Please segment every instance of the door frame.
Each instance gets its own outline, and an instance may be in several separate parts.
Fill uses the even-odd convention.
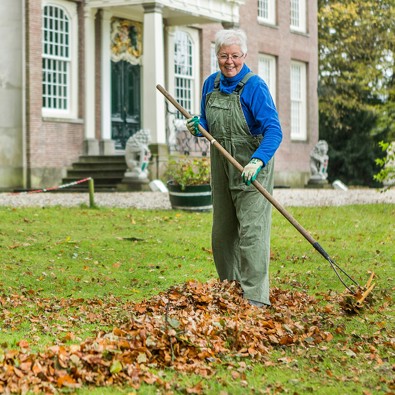
[[[124,60],[118,62],[111,61],[111,138],[114,142],[116,150],[123,150],[127,140],[141,128],[141,102],[141,65],[134,65]],[[114,130],[117,126],[113,116],[114,100],[118,100],[122,101],[117,105],[122,107],[119,114],[120,120],[118,125],[122,130],[120,143],[123,145],[119,146],[119,139],[114,138]],[[118,77],[117,84],[121,91],[115,91],[115,90],[113,77],[118,68]],[[125,128],[130,131],[125,140],[123,141],[122,133],[125,133]],[[137,117],[136,123],[133,122],[133,116]],[[135,112],[130,112],[128,111],[135,109]],[[132,92],[137,89],[139,92]],[[133,74],[137,72],[137,76]]]
[[[100,151],[101,154],[113,154],[115,149],[115,143],[112,139],[111,134],[111,111],[111,91],[111,63],[112,51],[111,49],[112,41],[111,37],[112,33],[112,23],[115,18],[122,20],[127,20],[134,23],[139,24],[142,34],[143,25],[141,22],[119,14],[115,14],[111,8],[103,8],[101,14],[101,69],[101,96],[101,114],[100,143],[101,148]],[[142,66],[143,68],[142,56],[138,56],[135,63],[141,65],[140,80],[140,86],[142,92],[143,90],[143,81],[142,77],[143,71]],[[142,106],[142,97],[140,100],[140,109]],[[121,153],[123,150],[117,150],[117,153]]]

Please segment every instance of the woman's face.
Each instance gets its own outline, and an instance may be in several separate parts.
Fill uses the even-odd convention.
[[[231,45],[229,46],[221,46],[219,51],[217,55],[218,62],[220,70],[224,76],[229,78],[237,75],[243,67],[246,55],[242,53],[239,45]]]

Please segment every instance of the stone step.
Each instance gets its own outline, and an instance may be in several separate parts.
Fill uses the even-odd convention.
[[[98,156],[89,156],[85,155],[79,157],[79,160],[72,165],[67,171],[67,175],[62,179],[62,184],[69,184],[90,177],[94,180],[94,186],[96,191],[115,191],[119,190],[119,187],[124,188],[122,185],[125,175],[128,170],[124,155]],[[70,192],[80,192],[89,190],[89,182],[84,182],[64,189]]]
[[[112,179],[117,178],[115,179],[123,178],[125,173],[127,169],[115,170],[117,169],[99,168],[94,169],[70,169],[67,171],[67,175],[63,180],[72,178],[75,179],[79,179],[84,178],[91,177],[95,179]]]
[[[76,163],[100,163],[98,164],[107,163],[123,163],[126,165],[125,159],[125,155],[102,155],[104,156],[96,155],[82,155],[81,157],[80,155],[78,162]]]
[[[89,169],[101,168],[105,167],[106,169],[109,168],[117,170],[126,170],[127,166],[125,162],[104,162],[106,163],[100,162],[75,162],[77,163],[73,163],[70,169],[82,169],[80,170]]]

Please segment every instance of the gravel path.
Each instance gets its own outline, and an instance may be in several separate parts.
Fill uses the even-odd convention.
[[[273,195],[276,200],[283,206],[338,206],[356,204],[371,204],[384,203],[395,204],[395,188],[386,192],[381,192],[377,189],[350,189],[346,191],[331,189],[275,189]],[[45,192],[41,193],[22,193],[16,194],[4,193],[0,193],[0,206],[17,207],[29,206],[34,207],[57,206],[78,206],[82,204],[89,205],[89,197],[88,193],[78,193]],[[115,192],[113,193],[95,193],[95,204],[100,207],[113,207],[147,209],[171,209],[168,194],[160,192]]]

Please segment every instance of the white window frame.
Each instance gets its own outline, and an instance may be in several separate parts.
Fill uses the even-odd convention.
[[[217,55],[215,51],[215,43],[211,43],[210,48],[210,75],[218,71],[219,71],[219,67],[218,62]]]
[[[177,27],[172,31],[169,42],[169,50],[171,53],[169,57],[172,61],[172,64],[169,64],[169,80],[172,81],[172,86],[175,99],[189,112],[192,114],[198,114],[200,111],[200,100],[199,102],[200,93],[199,89],[200,85],[200,80],[199,76],[200,72],[199,53],[199,35],[198,30],[184,27]],[[191,56],[191,75],[176,74],[175,70],[177,61],[176,58],[175,47],[177,36],[179,33],[187,35],[191,45],[191,54],[183,54],[186,56]],[[188,100],[190,100],[190,105],[185,105],[186,103],[178,97],[176,84],[177,78],[184,78],[190,82],[190,92]],[[177,113],[176,118],[182,118],[182,115]]]
[[[307,29],[306,20],[306,0],[290,0],[290,26],[291,30],[297,32],[306,33]]]
[[[72,2],[60,0],[43,0],[42,5],[42,64],[46,60],[54,62],[66,66],[66,93],[64,94],[67,104],[64,108],[60,108],[55,104],[54,108],[44,107],[44,92],[42,92],[42,117],[74,119],[77,118],[78,104],[78,25],[77,4]],[[69,30],[68,33],[68,57],[59,57],[49,54],[44,54],[44,9],[49,6],[57,8],[63,12],[68,21]],[[44,75],[42,83],[44,89]]]
[[[274,102],[276,102],[277,88],[276,90],[277,82],[277,75],[276,71],[277,67],[277,61],[275,56],[264,54],[258,54],[258,74],[266,83],[268,87]]]
[[[258,15],[257,17],[258,23],[274,25],[276,24],[276,0],[257,0],[258,2]]]
[[[306,63],[297,61],[291,61],[290,80],[290,96],[291,100],[290,113],[290,134],[291,140],[306,141],[307,139],[307,67]]]

